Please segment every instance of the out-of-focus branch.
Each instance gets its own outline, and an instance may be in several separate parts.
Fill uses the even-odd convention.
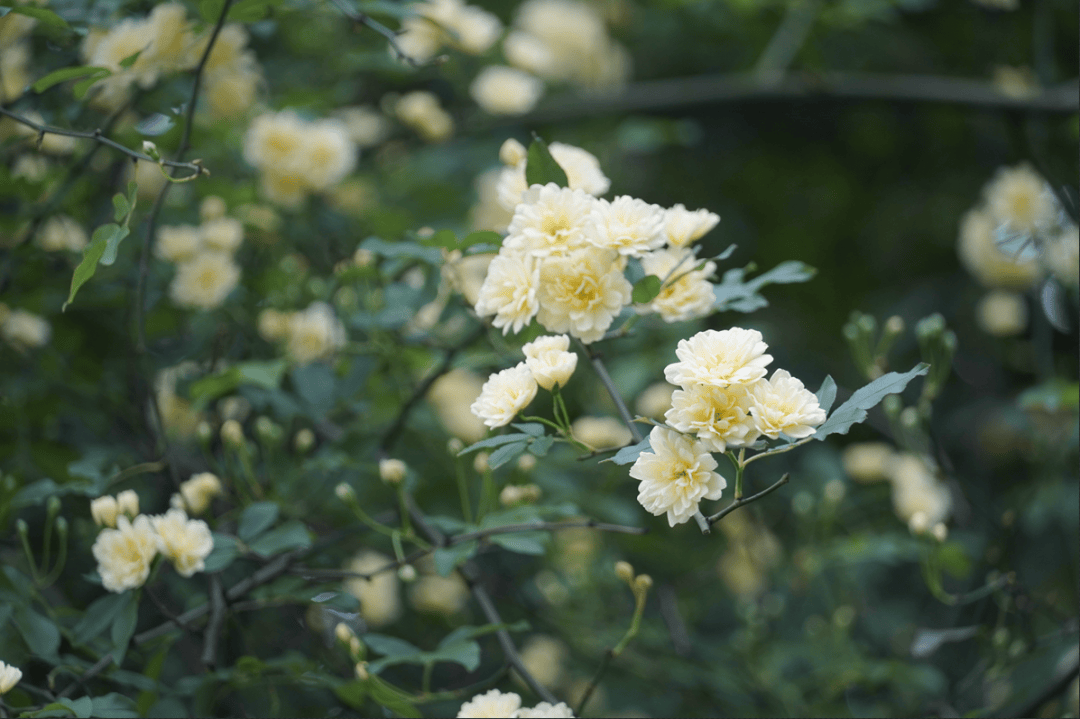
[[[387,41],[391,50],[396,58],[415,68],[423,67],[428,65],[439,64],[447,60],[446,56],[437,56],[428,60],[420,60],[409,55],[402,50],[397,40],[399,34],[370,17],[369,15],[353,8],[344,0],[329,0],[347,18],[355,24],[366,27],[383,36]]]
[[[719,104],[739,104],[762,101],[851,100],[875,100],[904,103],[939,103],[989,109],[1010,110],[1033,113],[1075,113],[1080,102],[1080,81],[1074,80],[1042,90],[1031,97],[1013,97],[1004,94],[989,80],[937,76],[840,72],[790,72],[768,83],[761,82],[752,71],[646,81],[629,84],[617,92],[583,95],[566,94],[541,103],[535,111],[511,119],[477,116],[467,125],[471,131],[485,131],[501,125],[529,126],[578,118]]]
[[[204,645],[201,660],[208,671],[213,671],[216,667],[217,646],[226,614],[226,607],[219,575],[215,573],[209,576],[209,587],[211,615],[204,633]]]
[[[628,428],[635,443],[639,443],[644,439],[640,429],[635,422],[604,364],[600,353],[594,352],[585,343],[580,343],[581,347],[593,366],[595,371],[611,397],[621,418]]]
[[[175,169],[187,170],[193,173],[190,177],[182,178],[187,180],[210,172],[198,161],[190,162],[163,160],[157,160],[146,154],[127,147],[105,136],[104,131],[100,128],[90,132],[67,130],[38,123],[0,106],[0,115],[6,116],[19,123],[34,129],[38,134],[39,140],[47,134],[57,135],[90,140],[114,149],[134,159],[162,165]]]
[[[817,16],[820,0],[791,0],[780,24],[764,50],[754,68],[754,73],[761,82],[769,82],[782,77],[782,73],[786,71],[805,42]]]

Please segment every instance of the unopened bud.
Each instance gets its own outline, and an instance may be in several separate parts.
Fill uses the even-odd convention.
[[[205,444],[210,442],[212,440],[214,433],[212,426],[207,421],[203,420],[198,423],[196,427],[196,435],[200,442]]]
[[[335,491],[336,496],[342,501],[351,501],[355,499],[355,493],[352,487],[343,481],[336,486]]]
[[[351,629],[344,623],[338,623],[335,628],[335,635],[338,641],[345,643],[350,643],[355,637]]]
[[[411,565],[406,564],[398,569],[398,576],[400,580],[407,583],[415,581],[417,577],[417,573],[414,567]]]
[[[244,441],[243,429],[239,422],[235,420],[227,420],[222,426],[220,434],[223,443],[234,448],[238,448],[243,445]]]
[[[375,255],[372,251],[365,248],[358,248],[353,255],[353,259],[357,267],[363,268],[372,264],[375,259]]]
[[[931,531],[935,539],[940,542],[944,542],[948,536],[948,527],[943,523],[940,522],[935,524]]]
[[[92,500],[90,506],[91,515],[94,521],[98,526],[107,527],[115,527],[117,517],[119,511],[116,499],[111,496],[107,495]]]
[[[489,453],[485,452],[478,452],[474,459],[474,469],[479,473],[486,473],[489,469]]]
[[[54,495],[49,497],[46,504],[47,510],[47,516],[51,518],[56,516],[59,512],[61,508],[61,503],[60,498]]]
[[[884,331],[889,334],[897,335],[903,332],[905,328],[904,320],[899,315],[894,315],[887,319],[884,325]]]
[[[28,537],[28,525],[25,520],[19,518],[16,523],[17,531],[21,537],[25,538]]]
[[[918,410],[913,407],[907,407],[900,413],[899,418],[900,422],[905,428],[912,429],[918,427],[919,423]]]
[[[407,466],[401,459],[386,458],[379,461],[379,473],[380,477],[384,483],[392,485],[400,484],[407,474]]]
[[[294,447],[298,453],[302,454],[308,452],[313,446],[315,442],[315,436],[311,429],[303,428],[297,432],[294,438]]]
[[[525,454],[521,455],[517,462],[518,469],[524,472],[529,472],[536,467],[538,460],[533,454]]]
[[[140,512],[139,499],[138,494],[133,490],[126,490],[119,493],[116,498],[118,511],[132,518],[138,516]]]
[[[366,667],[368,662],[358,662],[355,667],[355,673],[357,678],[362,681],[367,681],[370,675]]]
[[[527,159],[527,151],[520,141],[513,138],[508,138],[502,145],[499,152],[499,159],[504,164],[510,166],[515,166]]]
[[[921,535],[927,532],[929,528],[929,519],[925,513],[921,511],[914,512],[908,522],[910,532],[915,535]]]
[[[157,148],[155,143],[144,139],[143,148],[144,153],[148,155],[155,161],[159,161],[161,157],[160,153]]]
[[[615,563],[614,570],[617,577],[624,582],[631,583],[634,581],[634,571],[632,566],[629,562],[623,561],[619,561]]]
[[[447,452],[455,457],[465,447],[464,442],[460,439],[455,437],[447,441]]]
[[[56,519],[55,526],[56,530],[58,533],[61,543],[65,541],[69,527],[67,519],[61,516]]]
[[[641,592],[647,592],[653,585],[652,577],[646,574],[642,574],[637,576],[634,581],[635,590]]]
[[[361,641],[355,636],[351,636],[348,641],[349,650],[351,655],[356,658],[360,657],[364,647]]]

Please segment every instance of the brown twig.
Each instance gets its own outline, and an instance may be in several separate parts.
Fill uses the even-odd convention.
[[[732,503],[717,513],[707,518],[708,525],[710,526],[718,522],[728,514],[745,505],[758,500],[778,489],[789,482],[790,475],[785,473],[776,483],[756,494],[734,500]]]
[[[396,58],[415,68],[442,63],[448,58],[444,56],[437,56],[425,61],[420,60],[409,55],[403,51],[397,41],[398,33],[375,20],[365,13],[353,9],[342,0],[331,0],[332,4],[347,18],[355,24],[366,27],[376,32],[385,38]]]
[[[604,364],[600,353],[594,353],[587,344],[578,342],[591,363],[598,376],[610,395],[620,416],[630,431],[635,443],[641,442],[644,438],[639,428],[635,422]]]

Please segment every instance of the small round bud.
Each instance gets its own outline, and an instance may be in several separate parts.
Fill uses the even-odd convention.
[[[915,329],[916,334],[919,339],[929,339],[939,336],[945,329],[945,321],[943,316],[937,312],[917,322]]]
[[[156,161],[160,159],[160,153],[157,148],[155,143],[151,141],[145,140],[143,142],[143,152]]]
[[[61,502],[58,496],[52,495],[46,502],[48,516],[53,517],[57,515],[61,508]]]
[[[351,636],[348,640],[348,644],[350,653],[353,657],[360,657],[364,647],[360,640],[355,636]]]
[[[243,429],[241,425],[238,421],[229,419],[222,425],[220,435],[223,443],[230,447],[237,448],[243,445],[244,441]]]
[[[401,459],[385,458],[379,461],[379,476],[384,483],[392,485],[398,485],[403,481],[407,473],[407,466]]]
[[[884,325],[885,332],[891,334],[899,334],[903,332],[905,328],[904,320],[899,315],[894,315],[887,319]]]
[[[207,421],[203,420],[196,425],[196,435],[200,442],[204,443],[208,443],[212,440],[214,433],[212,426]]]
[[[832,504],[837,504],[842,501],[846,493],[846,486],[842,479],[833,479],[828,482],[824,489],[824,496],[826,501]]]
[[[918,410],[913,407],[906,407],[900,414],[899,418],[900,422],[905,428],[912,429],[918,427],[919,423]]]
[[[116,499],[114,497],[106,495],[92,500],[90,506],[91,515],[94,521],[98,526],[107,527],[115,527],[117,518],[119,511]]]
[[[521,142],[513,138],[508,138],[502,145],[499,152],[499,159],[504,164],[510,166],[515,166],[527,159],[527,151]]]
[[[910,518],[908,523],[910,532],[915,535],[921,535],[927,532],[929,528],[929,519],[925,513],[921,511],[916,511]]]
[[[933,526],[931,532],[936,541],[943,542],[948,538],[948,527],[943,523],[939,522]]]
[[[347,644],[355,637],[351,629],[344,623],[338,623],[335,628],[335,636],[339,642]]]
[[[366,667],[367,663],[365,662],[358,662],[355,667],[355,673],[358,679],[362,681],[367,681],[370,675]]]
[[[460,451],[465,447],[464,443],[461,439],[454,437],[447,441],[447,452],[456,457]]]
[[[536,467],[538,460],[534,455],[526,453],[526,454],[521,455],[517,462],[518,469],[524,472],[529,472]]]
[[[653,586],[653,582],[652,577],[646,574],[642,574],[637,576],[634,581],[634,585],[636,590],[641,592],[645,592]]]
[[[62,543],[66,538],[69,526],[66,517],[61,516],[56,519],[55,527]]]
[[[178,493],[173,493],[170,498],[170,508],[183,510],[187,512],[187,507],[182,495]]]
[[[133,490],[126,490],[119,493],[116,497],[118,511],[132,518],[138,516],[140,512],[138,494]]]
[[[297,432],[294,438],[294,447],[298,453],[302,454],[308,452],[314,446],[315,440],[315,436],[311,429],[303,428]]]
[[[336,496],[342,501],[351,501],[355,499],[355,493],[352,487],[343,481],[336,486],[335,491]]]
[[[354,253],[353,260],[357,267],[363,268],[372,264],[375,259],[375,255],[372,251],[365,248],[358,248]]]
[[[414,567],[411,565],[406,564],[398,569],[398,576],[400,580],[407,583],[415,581],[417,577],[417,573]]]
[[[226,202],[220,197],[215,195],[211,195],[204,198],[200,205],[200,219],[205,222],[221,218],[226,214]]]
[[[614,570],[617,577],[624,582],[630,583],[634,581],[634,571],[632,566],[629,562],[623,561],[619,561],[615,563]]]
[[[264,416],[260,416],[255,419],[254,426],[255,432],[257,437],[264,441],[269,441],[274,431],[274,422],[268,417]]]
[[[16,523],[17,530],[20,536],[24,537],[24,538],[28,536],[28,525],[26,521],[20,518]]]
[[[485,452],[478,452],[474,459],[474,469],[479,473],[483,473],[489,471],[489,453]]]

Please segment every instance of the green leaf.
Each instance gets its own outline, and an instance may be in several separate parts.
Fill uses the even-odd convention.
[[[48,704],[38,710],[31,712],[23,712],[17,716],[32,719],[51,717],[71,717],[76,716],[75,712],[67,705],[71,700],[63,700],[65,703],[56,702]]]
[[[820,440],[832,434],[846,434],[852,425],[862,422],[867,416],[867,411],[881,402],[885,396],[901,392],[915,376],[925,375],[931,366],[925,363],[921,363],[907,373],[890,372],[859,389],[843,404],[818,428],[813,437]]]
[[[337,697],[346,704],[359,711],[363,709],[363,705],[367,695],[368,682],[357,679],[346,683],[340,684],[334,687],[334,692]]]
[[[124,195],[117,193],[112,199],[114,206],[114,218],[117,223],[121,222],[131,211],[131,207]]]
[[[62,307],[62,312],[70,305],[79,289],[95,274],[98,263],[106,249],[107,243],[107,236],[101,232],[104,228],[97,228],[90,243],[84,250],[82,259],[73,273],[69,295],[67,300]]]
[[[600,462],[612,462],[618,465],[623,465],[630,464],[636,461],[639,455],[643,452],[652,450],[648,435],[642,441],[636,444],[621,448],[615,455]]]
[[[52,621],[27,605],[21,605],[15,609],[14,622],[21,636],[32,653],[50,661],[57,660],[57,652],[61,639],[60,631]]]
[[[128,697],[114,692],[102,696],[93,698],[91,716],[103,719],[126,719],[140,716],[136,709],[136,703]]]
[[[746,270],[742,268],[730,269],[724,274],[721,282],[714,286],[714,308],[718,311],[729,310],[748,313],[769,305],[767,300],[758,293],[761,288],[769,284],[787,284],[809,281],[816,273],[815,269],[799,261],[787,261],[749,281],[744,281]]]
[[[492,231],[474,231],[460,240],[458,244],[458,248],[466,248],[482,244],[491,245],[495,247],[500,247],[503,237],[500,233]]]
[[[216,23],[221,14],[224,7],[224,0],[201,0],[199,3],[199,11],[203,20],[211,24]]]
[[[837,388],[835,382],[831,376],[827,376],[816,394],[820,407],[824,412],[828,413],[832,406],[836,398]]]
[[[535,439],[529,443],[528,451],[535,456],[540,457],[544,457],[553,445],[555,440],[554,436],[546,436]]]
[[[116,666],[121,666],[137,624],[138,616],[138,603],[135,598],[135,592],[128,591],[123,593],[127,598],[127,602],[121,606],[117,613],[111,628],[111,638],[114,646],[113,651],[113,659]]]
[[[279,506],[272,502],[260,502],[249,505],[241,515],[237,534],[243,542],[249,542],[273,525],[279,515]]]
[[[33,84],[32,88],[36,93],[40,93],[60,83],[77,78],[92,76],[95,80],[110,76],[112,72],[106,68],[93,66],[78,66],[59,69],[48,74]]]
[[[98,74],[89,76],[73,85],[73,93],[77,100],[83,100],[90,88],[92,87],[101,80],[109,75]]]
[[[372,700],[377,703],[402,717],[418,718],[423,716],[409,700],[409,696],[380,678],[374,675],[369,678],[369,693]]]
[[[280,4],[280,0],[241,0],[232,5],[228,14],[228,19],[232,21],[248,23],[257,22],[267,18],[270,14],[270,9]]]
[[[432,652],[428,653],[428,657],[433,661],[439,661],[457,663],[470,672],[474,671],[480,666],[481,654],[479,643],[471,639],[459,639],[452,642],[441,642],[438,648]]]
[[[46,24],[56,27],[67,29],[71,29],[69,24],[54,12],[46,9],[29,5],[22,5],[18,6],[8,5],[11,12],[34,18]]]
[[[252,385],[268,389],[278,389],[288,366],[286,359],[268,361],[252,361],[236,364],[223,371],[196,380],[188,387],[188,395],[196,404],[196,409],[202,408],[211,400],[228,393],[241,386]]]
[[[436,549],[433,553],[433,560],[436,571],[441,577],[448,577],[456,567],[468,560],[475,552],[479,545],[476,539]]]
[[[498,534],[490,536],[490,541],[512,552],[529,555],[543,555],[546,551],[545,542],[547,535],[542,532],[530,533]]]
[[[647,275],[639,280],[633,285],[632,294],[632,301],[637,304],[641,304],[650,303],[659,293],[662,286],[662,282],[661,278],[654,275]]]
[[[529,447],[529,442],[518,442],[520,443],[505,444],[492,452],[488,459],[488,464],[491,469],[495,469],[515,459]]]
[[[439,248],[426,247],[414,242],[403,241],[395,242],[388,242],[376,237],[369,237],[360,244],[361,248],[366,249],[377,255],[390,258],[401,258],[418,260],[431,265],[440,265],[443,261],[443,256]]]
[[[540,423],[533,422],[531,423],[513,423],[511,426],[532,437],[537,438],[545,436],[545,426]]]
[[[84,645],[99,635],[112,623],[118,611],[124,606],[126,593],[117,594],[110,592],[91,603],[86,609],[81,620],[73,629],[74,643]]]
[[[250,549],[257,554],[266,557],[272,556],[288,550],[311,547],[311,538],[306,526],[298,520],[290,520],[277,528],[261,535],[249,544]]]
[[[381,655],[393,657],[408,657],[421,655],[422,651],[414,645],[400,638],[374,633],[369,633],[364,635],[363,639],[368,648]]]
[[[204,561],[204,572],[209,573],[220,571],[233,562],[240,553],[239,546],[233,537],[215,532],[212,536],[213,540],[213,549]]]
[[[126,225],[107,224],[98,230],[108,228],[109,233],[106,237],[106,247],[99,261],[101,265],[110,266],[115,262],[117,255],[120,242],[131,232]]]
[[[447,229],[443,229],[435,232],[429,236],[420,238],[422,244],[429,247],[444,248],[451,250],[460,247],[455,233],[451,230]]]
[[[538,184],[543,185],[550,183],[554,183],[561,187],[568,187],[568,180],[565,171],[551,155],[547,145],[540,137],[535,136],[528,149],[526,169],[526,181],[529,186]]]
[[[519,442],[527,442],[534,435],[522,433],[499,435],[481,440],[463,449],[458,453],[458,457],[464,455],[476,450],[491,447],[498,447],[507,444]]]
[[[175,120],[169,116],[159,113],[155,113],[138,122],[134,128],[137,133],[141,135],[154,137],[159,136],[167,132],[175,126]]]
[[[136,63],[138,59],[141,54],[142,50],[140,50],[122,59],[119,64],[121,68],[125,69],[129,69]]]

